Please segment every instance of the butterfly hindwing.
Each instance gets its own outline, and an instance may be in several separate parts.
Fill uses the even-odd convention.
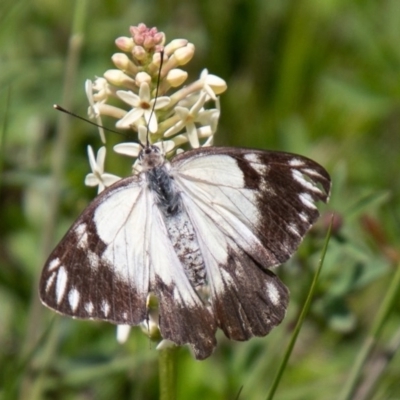
[[[213,313],[218,325],[229,338],[236,340],[246,340],[253,336],[264,336],[275,326],[281,322],[284,316],[288,302],[288,290],[274,274],[259,263],[244,250],[238,246],[234,239],[226,235],[222,227],[214,223],[215,214],[209,215],[193,201],[185,199],[191,211],[190,217],[199,238],[199,243],[206,267],[210,294],[210,301]]]

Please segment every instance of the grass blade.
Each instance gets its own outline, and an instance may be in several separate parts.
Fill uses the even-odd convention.
[[[312,282],[306,301],[304,305],[290,341],[278,370],[268,394],[265,400],[272,400],[282,377],[287,364],[306,316],[310,307],[312,298],[314,293],[319,276],[321,272],[327,249],[331,234],[331,232],[334,216],[332,216],[331,220],[326,237],[320,261]]]

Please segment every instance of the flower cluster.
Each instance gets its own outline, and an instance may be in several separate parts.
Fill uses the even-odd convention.
[[[116,118],[116,128],[133,131],[137,137],[139,143],[120,143],[113,150],[120,154],[137,157],[142,146],[148,143],[162,145],[165,154],[175,151],[181,151],[180,146],[187,144],[193,148],[211,145],[216,131],[220,113],[218,95],[224,92],[227,86],[224,80],[210,73],[205,68],[201,73],[199,79],[183,87],[189,74],[181,68],[192,59],[195,49],[193,44],[184,39],[177,39],[165,44],[165,34],[143,24],[129,28],[131,37],[120,37],[114,42],[121,51],[111,56],[116,69],[107,70],[102,77],[98,77],[93,82],[87,79],[85,87],[89,103],[89,117],[95,119],[98,125],[102,125],[101,116],[104,115]],[[103,172],[103,167],[105,156],[105,147],[99,150],[96,163],[92,149],[89,147],[89,156],[92,172],[86,179],[86,184],[92,186],[99,185],[99,192],[119,178]],[[106,143],[104,130],[100,128],[101,142]],[[140,167],[135,163],[134,167],[137,171]]]

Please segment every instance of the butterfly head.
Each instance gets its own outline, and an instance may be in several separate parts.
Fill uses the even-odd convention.
[[[139,154],[138,159],[143,171],[149,170],[161,166],[164,162],[164,156],[160,148],[156,146],[152,145],[148,145],[141,150]]]

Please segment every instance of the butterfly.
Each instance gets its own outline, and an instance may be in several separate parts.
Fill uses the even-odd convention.
[[[48,258],[42,273],[40,284],[40,300],[50,308],[62,314],[78,318],[103,320],[116,324],[138,325],[149,320],[148,298],[151,293],[158,299],[159,326],[162,337],[178,345],[189,344],[197,359],[208,358],[216,346],[215,332],[219,327],[229,339],[243,341],[255,336],[264,336],[284,319],[290,291],[270,269],[289,259],[319,215],[316,202],[327,202],[330,190],[330,177],[323,167],[308,158],[288,153],[225,147],[204,147],[184,152],[167,161],[159,147],[147,144],[140,152],[139,160],[142,170],[113,184],[96,197],[78,218]]]

